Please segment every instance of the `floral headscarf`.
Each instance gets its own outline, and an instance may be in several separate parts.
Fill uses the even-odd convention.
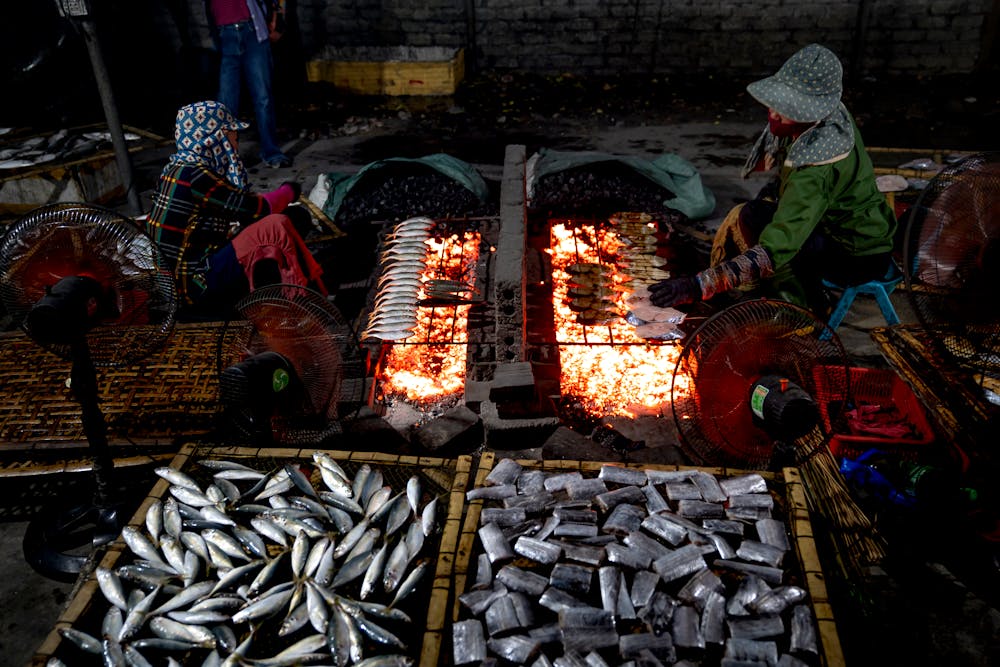
[[[224,177],[237,188],[246,189],[248,185],[248,179],[245,167],[237,151],[226,136],[225,131],[247,129],[248,124],[240,121],[221,103],[214,101],[203,101],[184,106],[178,110],[175,123],[176,152],[169,159],[169,164],[200,164]]]

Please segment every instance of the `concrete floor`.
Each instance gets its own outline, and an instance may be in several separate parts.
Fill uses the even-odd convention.
[[[760,184],[737,177],[746,151],[760,125],[760,117],[744,113],[724,113],[718,117],[645,124],[620,123],[614,126],[570,126],[558,131],[541,127],[516,138],[548,137],[550,147],[572,150],[593,150],[651,158],[664,153],[676,153],[692,162],[718,200],[717,210],[704,225],[710,232],[734,202],[752,196]],[[72,584],[55,582],[33,572],[20,553],[28,515],[21,513],[0,518],[0,614],[0,664],[25,665],[50,630],[72,591]],[[305,136],[287,141],[286,150],[296,161],[289,169],[270,170],[251,163],[250,175],[256,189],[266,190],[290,178],[302,182],[307,193],[321,173],[357,170],[372,159],[394,156],[393,149],[407,155],[459,151],[415,128],[416,117],[401,117],[374,124],[361,124],[353,134],[312,139]],[[849,351],[864,365],[879,361],[880,356],[868,334],[871,328],[885,324],[873,300],[860,297],[837,333]],[[493,150],[483,150],[478,159],[469,159],[487,179],[500,179],[503,160],[503,137],[498,137]],[[151,183],[171,149],[163,149],[133,156],[139,183]],[[914,321],[904,294],[898,292],[892,296],[903,322]],[[251,138],[240,148],[249,158],[256,150]],[[978,609],[991,620],[997,613],[987,607]],[[989,664],[973,658],[960,664]],[[990,627],[984,636],[996,636],[996,627]],[[974,648],[973,655],[984,656],[982,649]]]

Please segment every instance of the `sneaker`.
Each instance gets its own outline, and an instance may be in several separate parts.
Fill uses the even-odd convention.
[[[279,155],[274,157],[264,160],[264,164],[269,167],[275,169],[291,167],[292,163],[292,159],[284,155]]]

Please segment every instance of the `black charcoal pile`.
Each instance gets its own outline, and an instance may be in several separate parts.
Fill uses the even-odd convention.
[[[475,579],[459,597],[463,616],[452,628],[452,652],[455,665],[483,664],[487,661],[535,667],[583,667],[661,665],[808,667],[819,664],[822,658],[808,592],[800,586],[786,521],[772,516],[777,505],[765,479],[756,472],[723,478],[704,471],[649,471],[604,465],[597,477],[583,477],[580,472],[551,473],[523,468],[518,462],[505,458],[496,465],[483,486],[467,492],[468,500],[484,500],[475,547]]]
[[[343,229],[351,230],[375,222],[399,221],[416,216],[424,216],[436,219],[498,215],[498,202],[480,200],[472,191],[445,175],[429,167],[417,164],[402,165],[390,165],[368,172],[346,195],[336,215],[335,223]]]
[[[674,194],[635,171],[616,163],[598,163],[552,173],[538,179],[534,186],[531,201],[532,208],[564,215],[582,215],[607,216],[620,211],[639,211],[662,217],[664,222],[686,222],[686,216],[668,206]]]

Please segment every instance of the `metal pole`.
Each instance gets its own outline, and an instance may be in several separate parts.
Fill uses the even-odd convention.
[[[133,172],[131,162],[104,60],[98,40],[96,26],[90,18],[82,17],[80,21],[95,77],[116,158],[118,169],[127,198],[129,215],[138,216],[142,211],[140,200],[133,181]]]

